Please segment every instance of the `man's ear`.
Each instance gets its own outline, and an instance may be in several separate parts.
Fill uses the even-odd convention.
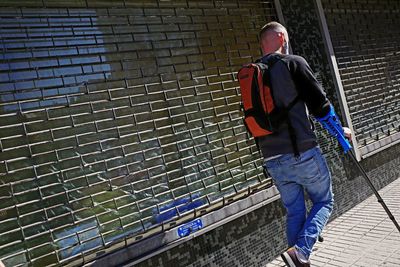
[[[284,34],[281,32],[279,32],[278,35],[281,46],[282,47],[286,42]]]
[[[260,42],[260,46],[262,51],[264,52],[265,50],[265,46],[263,41],[261,38]]]

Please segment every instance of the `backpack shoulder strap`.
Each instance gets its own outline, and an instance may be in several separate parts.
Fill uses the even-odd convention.
[[[289,112],[300,99],[297,88],[296,87],[297,95],[289,104],[289,105],[284,108],[284,112],[286,115],[286,122],[288,126],[289,137],[291,142],[294,153],[294,154],[297,158],[300,155],[297,141],[296,132],[292,124],[289,114]],[[277,54],[268,58],[268,62],[267,63],[270,67],[269,69],[276,63],[281,60],[286,56]],[[290,69],[287,69],[291,76],[293,80],[293,78],[289,70]]]

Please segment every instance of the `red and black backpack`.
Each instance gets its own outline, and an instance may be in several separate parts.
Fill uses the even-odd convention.
[[[239,71],[237,75],[240,87],[242,104],[242,108],[244,113],[244,122],[247,129],[252,136],[256,138],[266,136],[278,131],[278,130],[282,124],[287,123],[290,136],[295,154],[298,154],[298,150],[297,145],[295,131],[290,121],[288,114],[289,110],[297,103],[299,97],[297,97],[286,107],[280,107],[276,106],[273,95],[273,91],[271,87],[270,70],[275,63],[279,61],[282,58],[277,56],[265,63],[261,62],[251,63],[243,66]]]

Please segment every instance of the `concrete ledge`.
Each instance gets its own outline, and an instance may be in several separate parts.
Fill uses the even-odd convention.
[[[400,142],[400,133],[395,133],[377,141],[360,148],[362,156],[362,158],[365,158],[377,153],[383,150]]]
[[[142,240],[129,246],[104,256],[86,264],[83,266],[118,266],[116,265],[132,266],[183,243],[216,228],[248,213],[264,206],[280,198],[279,194],[275,186],[250,195],[247,197],[236,201],[210,213],[204,215],[195,219],[201,219],[203,226],[201,229],[185,237],[179,237],[177,230],[179,226],[177,226],[171,229]]]

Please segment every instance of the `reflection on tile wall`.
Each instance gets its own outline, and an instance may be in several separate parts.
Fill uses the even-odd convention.
[[[1,10],[0,103],[0,258],[11,267],[29,263],[35,266],[47,266],[61,262],[90,260],[94,253],[118,241],[121,246],[137,240],[139,235],[162,230],[159,225],[253,186],[271,183],[262,175],[259,155],[253,141],[248,139],[239,114],[239,97],[235,74],[241,64],[251,61],[260,55],[257,37],[258,29],[267,21],[275,18],[273,3],[262,1],[122,1],[18,1],[3,1]]]
[[[263,266],[277,257],[286,247],[286,243],[284,231],[285,225],[285,215],[278,201],[240,217],[236,220],[226,224],[152,257],[138,264],[139,267],[182,266],[188,267],[211,266],[227,267],[236,266],[246,267]],[[335,106],[339,106],[339,100],[336,93],[331,70],[329,64],[318,19],[318,11],[315,4],[315,0],[280,0],[282,11],[290,37],[290,42],[294,53],[305,57],[316,74],[328,96]],[[320,128],[316,122],[318,140],[332,174],[335,199],[335,205],[331,219],[335,218],[373,194],[370,188],[361,176],[351,159],[343,155],[336,140],[330,137],[328,133]],[[361,161],[376,188],[381,188],[398,178],[400,174],[400,145],[398,144]],[[354,2],[347,7],[357,6],[361,1],[336,1],[332,0],[329,4],[340,6],[345,2]],[[341,115],[337,107],[337,112]]]
[[[376,142],[389,136],[400,133],[400,66],[400,33],[398,12],[400,8],[400,3],[396,1],[372,1],[367,4],[351,0],[347,0],[339,5],[334,1],[322,0],[323,5],[334,48],[337,61],[352,120],[360,148],[375,142],[377,146],[375,149],[381,146]]]

